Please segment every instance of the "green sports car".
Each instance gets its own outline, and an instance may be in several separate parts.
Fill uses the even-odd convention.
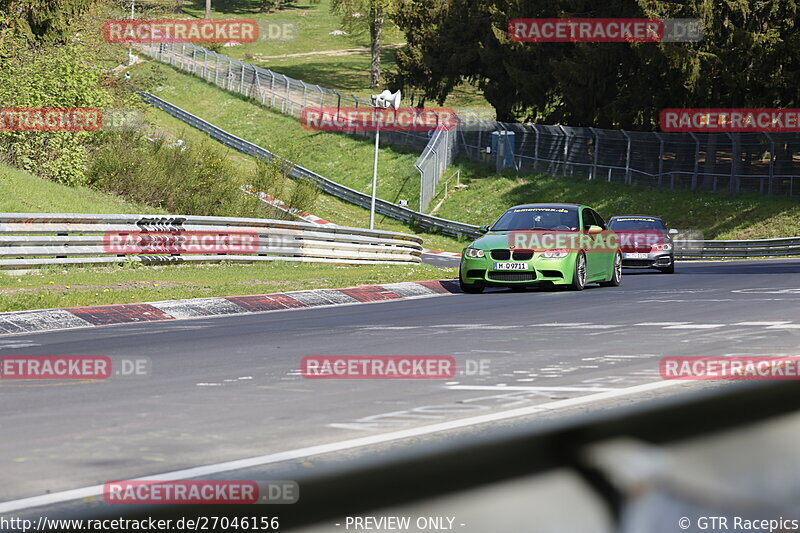
[[[462,253],[459,276],[461,289],[468,293],[481,293],[486,286],[521,287],[537,285],[562,286],[574,290],[582,290],[587,283],[597,282],[604,286],[619,286],[622,274],[622,259],[616,234],[608,229],[602,217],[589,206],[570,204],[529,204],[512,207],[492,225],[480,228],[486,234],[468,245]]]

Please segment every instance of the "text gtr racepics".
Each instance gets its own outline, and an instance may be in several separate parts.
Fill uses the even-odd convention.
[[[500,217],[494,225],[481,227],[486,234],[469,245],[463,250],[460,267],[460,284],[463,291],[469,293],[480,293],[488,286],[521,287],[534,285],[561,286],[574,290],[582,290],[587,283],[597,282],[604,286],[619,286],[622,274],[622,259],[617,235],[607,227],[602,217],[591,207],[571,204],[531,204],[513,207]]]

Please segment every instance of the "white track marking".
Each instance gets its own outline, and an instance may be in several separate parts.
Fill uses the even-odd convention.
[[[742,322],[731,324],[737,326],[770,326],[786,324],[791,323],[788,321],[751,321],[747,322]]]
[[[541,323],[539,324],[533,324],[523,327],[575,327],[579,326],[590,325],[589,323]]]
[[[775,325],[769,326],[765,328],[770,330],[775,329],[800,329],[800,324],[784,324],[780,325]]]
[[[618,325],[607,325],[589,324],[584,325],[566,326],[567,328],[574,329],[605,329],[618,328],[624,326],[620,324]]]
[[[642,323],[638,323],[634,324],[634,326],[657,327],[667,326],[680,325],[688,324],[688,322],[644,322]]]
[[[497,391],[506,390],[529,391],[552,392],[608,392],[620,389],[611,388],[589,387],[572,387],[544,386],[540,387],[536,386],[483,386],[461,385],[446,387],[451,390],[476,390]]]
[[[725,324],[686,324],[682,325],[676,325],[664,327],[664,329],[712,329],[724,327],[727,325]]]
[[[569,408],[640,393],[643,393],[686,384],[679,380],[661,381],[563,400],[446,422],[375,435],[297,449],[237,460],[185,469],[140,478],[136,480],[167,481],[178,480],[208,476],[244,469],[331,453],[427,435],[520,417],[547,411]],[[102,496],[105,485],[96,485],[86,487],[41,495],[0,503],[0,513],[7,513],[37,507]]]

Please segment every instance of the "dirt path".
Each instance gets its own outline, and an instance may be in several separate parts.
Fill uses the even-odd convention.
[[[302,53],[286,54],[270,56],[266,56],[256,53],[252,54],[256,60],[264,60],[297,57],[304,57],[317,55],[330,56],[337,56],[352,55],[371,51],[369,47],[361,47],[359,48],[343,49],[331,50],[317,51]],[[407,43],[396,43],[398,44],[386,45],[381,48],[388,49],[398,48],[405,45]]]

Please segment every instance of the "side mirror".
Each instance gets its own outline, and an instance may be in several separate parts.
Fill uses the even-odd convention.
[[[673,228],[674,229],[669,229],[668,232],[669,235],[676,235],[680,232],[678,230]]]
[[[478,231],[482,233],[487,233],[490,229],[491,226],[489,225],[483,225],[479,227]]]
[[[596,225],[590,225],[588,229],[588,234],[593,235],[599,234],[603,231],[601,227]]]

